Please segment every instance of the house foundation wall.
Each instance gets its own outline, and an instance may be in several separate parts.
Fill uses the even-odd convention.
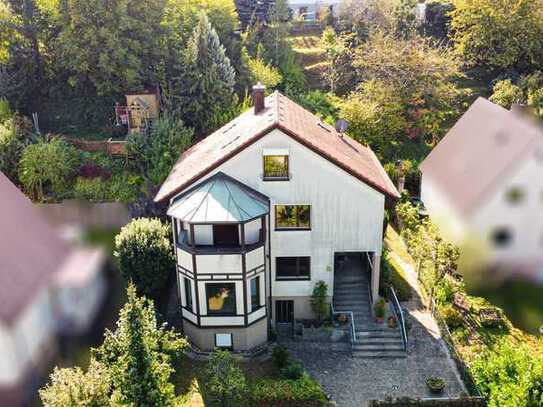
[[[248,351],[267,342],[268,338],[267,331],[267,322],[266,317],[247,327],[219,327],[201,328],[193,324],[186,320],[183,321],[183,329],[186,336],[200,349],[204,351],[212,351],[215,347],[215,334],[232,334],[233,348],[234,351]]]

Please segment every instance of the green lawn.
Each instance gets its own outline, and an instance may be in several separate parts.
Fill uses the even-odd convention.
[[[308,84],[309,89],[320,89],[323,87],[322,78],[322,74],[326,68],[327,64],[325,60],[325,52],[320,43],[320,36],[314,34],[312,35],[292,35],[289,39],[293,49],[304,70]]]
[[[387,227],[384,240],[386,247],[391,251],[397,254],[404,262],[414,266],[414,262],[410,254],[408,253],[407,248],[404,243],[400,236],[390,223]]]

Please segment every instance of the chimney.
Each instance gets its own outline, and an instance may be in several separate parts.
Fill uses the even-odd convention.
[[[265,108],[265,91],[266,87],[260,83],[256,84],[258,85],[254,85],[252,89],[253,91],[252,96],[253,94],[254,112],[256,114],[258,114],[262,112]]]

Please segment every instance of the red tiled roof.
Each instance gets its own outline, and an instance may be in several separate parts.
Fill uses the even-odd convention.
[[[274,129],[278,128],[297,141],[382,193],[397,198],[399,194],[371,149],[346,136],[340,135],[333,127],[323,123],[314,115],[279,92],[275,92],[266,98],[264,111],[254,115],[254,109],[250,109],[183,153],[154,199],[158,202],[170,198],[190,185]]]
[[[27,197],[0,171],[0,321],[12,322],[24,308],[28,304],[32,301],[41,289],[49,285],[57,271],[71,252],[70,248],[43,219]]]

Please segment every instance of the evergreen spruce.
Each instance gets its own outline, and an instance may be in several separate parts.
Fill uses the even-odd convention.
[[[112,397],[114,403],[138,406],[171,406],[175,398],[174,386],[170,381],[170,377],[174,370],[171,365],[172,357],[182,353],[187,343],[174,333],[158,326],[154,308],[152,302],[142,297],[137,297],[135,288],[131,283],[128,288],[128,300],[121,311],[115,332],[107,331],[103,345],[95,351],[95,358],[109,367],[114,391]]]
[[[187,124],[195,129],[198,136],[209,130],[209,122],[216,112],[228,108],[232,101],[235,79],[235,72],[214,28],[210,24],[206,15],[202,14],[187,47],[185,58],[185,70],[182,76],[177,80],[173,97],[176,108],[180,110]]]

